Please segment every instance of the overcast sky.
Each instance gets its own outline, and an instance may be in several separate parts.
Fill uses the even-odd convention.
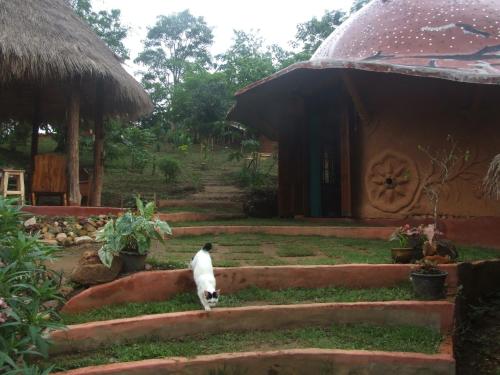
[[[141,41],[145,38],[148,27],[154,24],[158,15],[167,15],[187,9],[195,16],[203,16],[207,24],[213,28],[214,44],[212,51],[214,55],[225,51],[230,45],[234,29],[247,31],[252,30],[260,30],[260,34],[264,39],[266,44],[278,44],[285,48],[290,48],[288,42],[294,38],[297,24],[307,21],[314,16],[319,17],[327,10],[338,9],[348,9],[353,0],[293,0],[289,1],[269,0],[214,0],[210,1],[206,0],[91,0],[95,10],[116,8],[121,9],[123,23],[130,27],[129,35],[125,43],[130,52],[132,61],[142,49]],[[127,70],[133,74],[137,69],[129,60]]]

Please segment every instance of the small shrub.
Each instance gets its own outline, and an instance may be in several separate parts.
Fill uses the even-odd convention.
[[[245,214],[251,217],[268,218],[277,216],[278,212],[277,196],[277,192],[275,188],[264,187],[262,188],[254,188],[249,191],[246,195],[243,207]]]
[[[162,172],[165,177],[165,181],[167,184],[175,181],[179,175],[181,170],[178,161],[167,156],[166,156],[159,160],[159,168]]]
[[[53,259],[56,248],[43,244],[35,237],[25,233],[21,225],[21,215],[18,207],[14,206],[14,201],[0,197],[0,333],[0,374],[36,374],[47,373],[51,370],[42,371],[29,362],[39,356],[47,357],[48,351],[48,343],[44,333],[47,329],[62,328],[55,304],[63,298],[58,294],[59,276],[44,266]]]

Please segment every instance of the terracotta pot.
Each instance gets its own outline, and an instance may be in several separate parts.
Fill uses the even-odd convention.
[[[410,263],[413,259],[415,254],[415,250],[412,248],[395,248],[391,249],[391,254],[392,258],[395,263]]]
[[[148,254],[138,254],[137,252],[121,251],[120,256],[123,262],[123,266],[122,271],[126,273],[129,272],[134,272],[144,270],[145,266],[145,261]]]
[[[436,299],[441,299],[445,297],[445,281],[448,273],[444,271],[439,271],[439,273],[428,274],[416,272],[411,272],[410,277],[416,295],[422,298],[427,299],[435,300]]]

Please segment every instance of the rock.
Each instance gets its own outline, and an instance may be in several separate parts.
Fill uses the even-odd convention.
[[[101,213],[98,217],[100,218],[98,219],[104,220],[102,219],[106,219],[106,215],[102,214]]]
[[[68,237],[76,237],[75,233],[73,232],[69,232],[67,233]]]
[[[66,226],[68,225],[68,222],[67,221],[63,221],[63,225]]]
[[[70,246],[74,244],[74,239],[70,237],[67,237],[65,241],[64,239],[64,246]]]
[[[45,302],[41,305],[47,309],[56,309],[59,305],[59,301],[55,300],[50,300]]]
[[[75,224],[75,226],[74,226],[77,231],[83,229],[83,226],[79,224]]]
[[[93,242],[93,239],[91,237],[87,236],[80,236],[75,238],[75,244],[78,245],[84,244],[86,243]]]
[[[95,226],[91,225],[90,223],[86,223],[84,226],[84,230],[88,232],[88,233],[92,233],[96,231],[96,230]]]
[[[48,231],[54,234],[57,234],[61,232],[62,231],[60,227],[58,226],[49,226],[49,230]]]
[[[60,224],[56,221],[54,221],[53,225],[56,227],[60,226],[58,225]]]
[[[41,242],[48,245],[54,245],[52,246],[58,245],[58,244],[57,240],[54,239],[50,240],[46,239],[43,239],[39,241]]]
[[[36,222],[36,217],[33,217],[29,219],[24,222],[24,226],[27,228],[31,227],[32,226],[36,225],[37,221]]]
[[[93,250],[84,252],[76,267],[73,270],[71,274],[70,279],[75,282],[84,285],[91,285],[109,282],[117,277],[122,267],[122,259],[115,257],[110,268],[107,267],[100,262],[97,251]]]
[[[47,225],[44,225],[41,230],[42,233],[47,233],[49,229]]]
[[[87,224],[88,224],[94,227],[94,229],[97,225],[95,221],[94,223],[94,221],[89,219],[87,222]]]
[[[56,236],[56,240],[60,243],[64,243],[66,241],[67,237],[68,236],[64,233],[58,233]]]
[[[44,234],[43,232],[42,238],[46,240],[53,240],[55,239],[55,235],[54,234],[49,232],[45,232]]]
[[[60,288],[59,289],[59,293],[64,297],[68,297],[72,292],[73,294],[74,288],[69,285],[65,285]]]
[[[152,270],[153,268],[154,267],[150,264],[146,264],[145,266],[145,270],[148,271]]]

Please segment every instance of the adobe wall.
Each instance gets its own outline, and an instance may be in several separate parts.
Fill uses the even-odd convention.
[[[467,160],[462,159],[450,173],[453,177],[441,196],[440,213],[446,217],[500,217],[500,201],[486,200],[480,188],[489,163],[496,154],[500,153],[500,129],[498,125],[500,117],[500,87],[463,84],[443,80],[409,77],[387,74],[372,74],[365,72],[353,72],[353,79],[371,120],[359,124],[353,135],[354,148],[353,159],[354,215],[363,218],[399,218],[411,216],[422,218],[431,215],[432,209],[423,187],[436,180],[437,174],[429,159],[417,146],[429,147],[431,151],[441,150],[448,145],[446,141],[448,133],[457,140],[462,151],[468,150],[470,154]]]

